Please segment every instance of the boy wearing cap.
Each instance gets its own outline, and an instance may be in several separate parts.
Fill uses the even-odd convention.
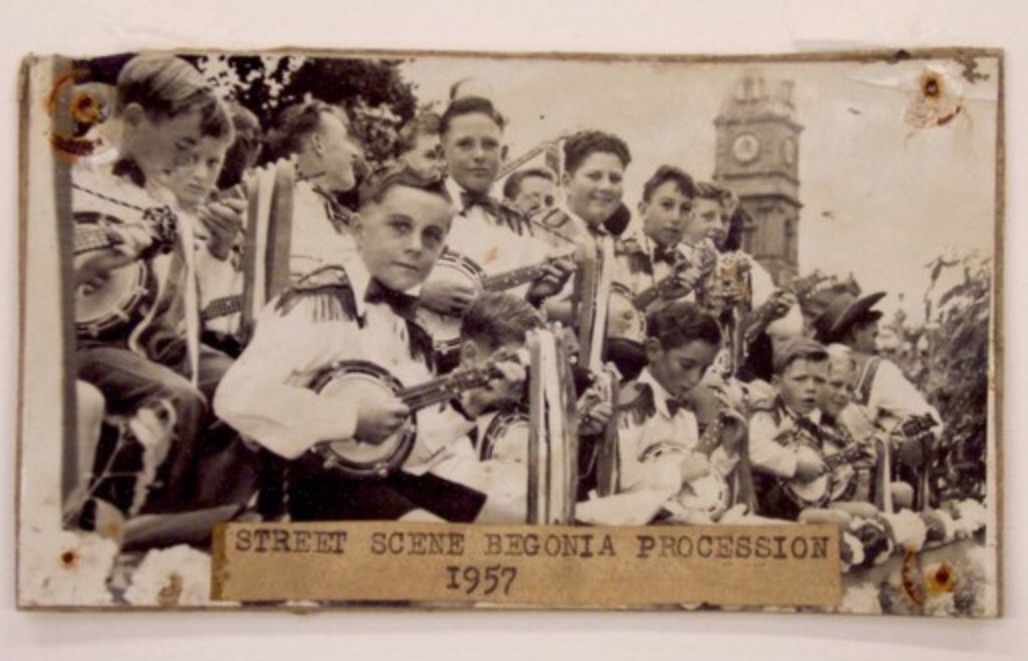
[[[812,481],[827,471],[822,452],[824,439],[819,401],[827,380],[828,354],[823,346],[811,340],[799,339],[787,343],[775,354],[773,384],[777,396],[754,413],[750,420],[750,460],[755,474],[757,494],[761,515],[794,520],[801,509],[781,493],[780,482],[786,480]]]

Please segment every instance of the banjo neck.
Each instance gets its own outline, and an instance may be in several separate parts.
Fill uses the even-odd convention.
[[[549,258],[541,262],[516,268],[506,272],[484,277],[482,283],[484,290],[490,292],[503,291],[514,288],[537,279],[543,273],[545,268],[552,262],[554,258]]]
[[[433,405],[447,401],[467,390],[485,386],[493,379],[497,377],[494,360],[481,367],[455,371],[448,375],[400,390],[397,394],[398,398],[414,412]]]

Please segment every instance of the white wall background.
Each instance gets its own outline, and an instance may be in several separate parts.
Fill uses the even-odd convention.
[[[1028,408],[1017,404],[1028,392],[1026,350],[1028,307],[1018,285],[1028,274],[1028,263],[1016,248],[1028,245],[1028,223],[1020,215],[1028,200],[1023,184],[1028,163],[1028,133],[1021,122],[1028,114],[1028,11],[1013,0],[924,2],[875,0],[847,5],[796,0],[695,2],[594,0],[574,3],[555,0],[451,0],[413,3],[385,0],[260,3],[239,1],[177,0],[173,2],[6,0],[0,13],[0,146],[0,219],[0,278],[7,284],[0,288],[0,352],[5,375],[0,402],[4,439],[0,448],[0,481],[6,483],[0,505],[0,659],[189,659],[193,661],[240,659],[461,659],[590,658],[595,659],[734,658],[843,660],[852,659],[1000,659],[1028,657],[1028,624],[1023,556],[1028,486],[1020,476],[1028,467],[1020,430],[1028,421]],[[276,613],[204,614],[27,614],[14,611],[14,505],[17,320],[17,118],[16,77],[20,58],[27,53],[97,54],[138,49],[188,47],[263,48],[280,46],[464,50],[748,53],[877,47],[953,46],[999,46],[1007,51],[1007,289],[1005,553],[1006,617],[992,622],[937,621],[819,616],[714,614],[512,613],[337,613],[302,617]]]

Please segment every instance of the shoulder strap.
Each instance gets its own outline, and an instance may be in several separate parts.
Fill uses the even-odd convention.
[[[856,389],[855,401],[862,406],[866,406],[869,402],[871,390],[877,371],[881,361],[880,357],[875,356],[869,359],[865,365]]]
[[[313,300],[317,302],[313,310],[312,321],[335,321],[345,319],[355,319],[357,315],[355,295],[352,286],[344,269],[338,266],[326,266],[315,270],[303,277],[294,285],[286,289],[275,303],[275,311],[284,317],[302,300]]]

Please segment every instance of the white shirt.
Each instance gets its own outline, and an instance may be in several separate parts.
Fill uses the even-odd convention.
[[[773,411],[757,411],[751,418],[749,428],[749,447],[751,464],[757,470],[785,478],[791,478],[795,475],[797,464],[797,455],[792,449],[775,440],[790,429],[795,428],[794,418],[800,417],[781,406],[780,415]],[[815,425],[820,425],[820,410],[816,410],[806,417]]]
[[[356,245],[349,229],[338,227],[331,210],[331,202],[315,189],[311,183],[306,181],[298,181],[294,190],[290,256],[290,273],[294,282],[300,277],[325,265],[336,264],[355,259],[357,254]]]
[[[363,299],[371,278],[360,259],[351,259],[344,265],[355,296],[356,318],[325,318],[321,296],[302,296],[291,310],[282,314],[275,309],[278,299],[272,301],[259,317],[253,339],[222,380],[213,402],[217,415],[244,434],[280,456],[294,460],[319,441],[353,438],[357,423],[357,409],[348,400],[317,393],[307,387],[322,370],[338,360],[364,360],[386,369],[408,387],[434,378],[426,364],[411,357],[406,322],[383,303],[368,304]],[[446,405],[419,411],[417,442],[403,470],[421,475],[443,456],[447,446],[468,429],[461,416]]]
[[[635,383],[649,387],[653,395],[654,414],[641,420],[630,411],[619,417],[620,491],[629,492],[647,489],[667,492],[669,498],[682,488],[682,475],[679,465],[685,454],[696,450],[700,439],[696,417],[689,409],[680,408],[672,416],[667,403],[674,399],[654,377],[648,368],[644,368]],[[729,455],[719,446],[711,455],[711,466],[723,475],[730,473],[739,459],[736,455]]]
[[[472,260],[488,275],[503,273],[544,260],[550,251],[549,246],[543,241],[526,231],[521,235],[514,231],[501,219],[494,217],[482,205],[474,205],[468,208],[463,207],[462,197],[463,189],[450,178],[445,184],[457,210],[447,237],[447,248]]]
[[[874,375],[867,404],[862,406],[858,402],[844,410],[840,418],[859,438],[870,434],[874,425],[890,431],[905,419],[911,416],[929,414],[941,424],[941,418],[937,410],[928,403],[924,397],[895,364],[885,359],[879,359],[877,368]],[[858,383],[867,378],[867,369],[873,358],[867,361]]]

